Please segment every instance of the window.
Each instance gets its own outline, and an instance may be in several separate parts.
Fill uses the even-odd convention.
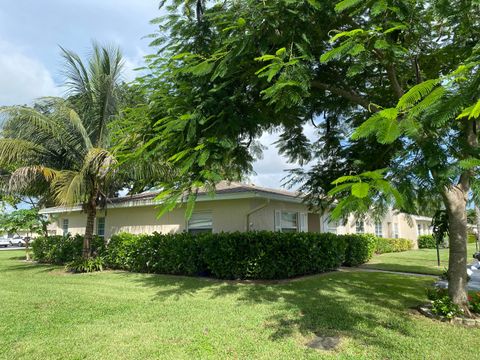
[[[188,222],[188,232],[193,234],[202,233],[211,233],[213,228],[212,212],[199,212],[197,213],[193,213],[191,217]]]
[[[68,227],[69,229],[69,220],[67,219],[63,219],[62,225],[63,235],[63,236],[67,236],[68,232],[69,232]]]
[[[282,210],[281,215],[281,231],[284,232],[297,232],[298,228],[298,217],[296,212],[283,212]]]
[[[419,236],[422,235],[422,228],[421,224],[417,224],[417,231]]]
[[[363,234],[365,231],[364,226],[364,222],[360,220],[357,220],[356,223],[356,233],[359,234]]]
[[[376,222],[375,225],[375,235],[378,237],[383,237],[383,230],[382,223],[380,222]]]
[[[105,235],[105,217],[100,217],[98,218],[97,219],[97,234],[98,236],[103,238]]]
[[[288,232],[296,232],[298,231],[303,232],[308,231],[308,213],[303,213],[284,211],[276,210],[275,212],[274,223],[275,231]]]
[[[339,222],[333,221],[329,222],[328,221],[327,232],[336,234],[337,233],[338,223]]]
[[[399,232],[398,223],[394,223],[394,227],[393,236],[395,238],[399,238]]]

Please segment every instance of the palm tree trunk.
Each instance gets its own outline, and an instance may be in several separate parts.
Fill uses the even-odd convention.
[[[466,289],[467,281],[467,274],[466,270],[467,264],[467,216],[466,212],[467,198],[465,191],[455,186],[444,191],[443,196],[445,206],[447,211],[449,223],[449,258],[448,279],[449,277],[448,291],[452,301],[462,307],[467,314],[469,313],[467,303],[467,293]]]
[[[87,220],[84,238],[83,245],[82,258],[86,259],[90,258],[91,254],[91,242],[93,238],[95,220],[96,216],[96,202],[93,198],[92,200],[88,202],[86,209],[87,216]]]

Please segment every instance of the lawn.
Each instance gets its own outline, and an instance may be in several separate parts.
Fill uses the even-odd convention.
[[[390,253],[378,255],[374,255],[371,261],[367,264],[362,266],[366,268],[386,270],[394,271],[411,272],[426,274],[440,275],[448,266],[448,262],[449,256],[448,249],[440,249],[440,256],[441,264],[439,268],[437,265],[437,256],[436,249],[421,249],[417,250],[414,250],[396,253]],[[475,251],[475,244],[468,244],[468,261],[473,260],[472,256]]]
[[[432,282],[432,278],[380,273],[354,272],[336,272],[289,282],[262,284],[237,283],[204,279],[112,272],[78,275],[65,274],[60,267],[30,264],[18,260],[22,252],[0,251],[0,359],[264,359],[471,359],[477,356],[480,331],[433,321],[419,315],[411,308],[425,301],[424,288]],[[313,350],[304,345],[316,335],[341,336],[339,349],[332,351]]]

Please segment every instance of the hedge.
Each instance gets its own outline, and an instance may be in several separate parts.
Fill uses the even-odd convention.
[[[79,235],[71,236],[58,236],[37,237],[31,244],[34,261],[35,260],[42,263],[48,263],[62,265],[82,256],[83,236]],[[105,244],[103,239],[95,236],[91,244],[92,251],[94,254],[103,255],[105,254]]]
[[[436,248],[436,241],[433,235],[422,235],[418,237],[418,247],[421,249],[432,249]]]
[[[375,253],[378,254],[398,252],[407,251],[413,249],[413,243],[410,239],[396,238],[384,238],[376,237],[376,246]]]
[[[112,236],[106,250],[102,239],[96,238],[92,245],[94,252],[101,256],[103,265],[108,268],[139,272],[195,276],[210,276],[223,279],[280,279],[334,270],[343,264],[347,266],[357,266],[369,261],[374,252],[400,251],[411,248],[411,241],[400,239],[385,239],[379,240],[371,234],[358,234],[338,235],[330,233],[287,233],[262,231],[260,232],[245,232],[206,234],[193,235],[188,233],[168,234],[135,235],[123,233]],[[54,236],[36,239],[32,245],[34,257],[37,261],[58,264],[72,263],[81,256],[83,237],[78,235],[73,237]]]
[[[105,263],[108,267],[140,272],[167,274],[202,275],[225,279],[272,279],[285,278],[327,271],[336,269],[343,263],[346,245],[344,239],[333,234],[259,232],[206,234],[196,235],[185,233],[166,235],[159,234],[135,236],[128,234],[120,234],[113,236],[109,244]]]
[[[347,243],[347,246],[345,256],[345,260],[344,264],[347,266],[357,266],[367,262],[371,259],[375,250],[376,246],[376,237],[371,234],[348,234],[346,235],[339,235],[339,237],[344,238]]]

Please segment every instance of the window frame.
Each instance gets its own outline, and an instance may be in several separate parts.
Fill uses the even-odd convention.
[[[69,231],[69,219],[67,218],[63,218],[62,221],[62,233],[64,237],[68,235]]]
[[[97,217],[96,220],[96,234],[98,237],[105,238],[106,222],[106,218],[104,217]],[[100,224],[103,228],[103,234],[100,234]],[[101,220],[102,220],[102,224],[101,224]]]
[[[186,224],[186,232],[189,233],[193,234],[208,233],[213,233],[213,213],[210,211],[197,211],[199,212],[194,212],[188,220]],[[200,227],[192,226],[191,222],[194,217],[194,216],[198,216],[199,214],[210,215],[210,227]]]
[[[355,225],[355,233],[358,234],[365,234],[365,222],[362,220],[356,220]]]
[[[383,238],[383,223],[378,221],[376,222],[375,223],[375,236],[378,237]]]

